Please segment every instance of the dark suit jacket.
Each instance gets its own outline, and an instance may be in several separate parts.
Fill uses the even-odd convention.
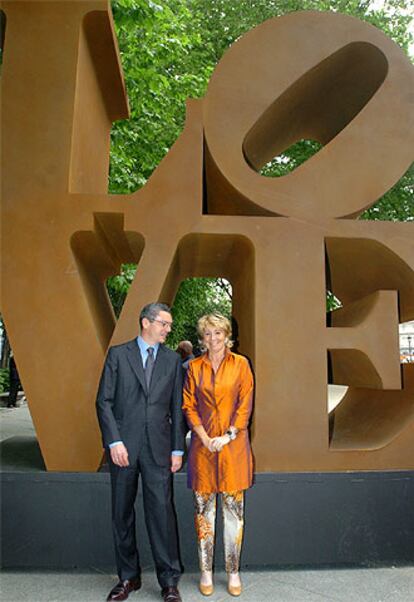
[[[136,461],[147,428],[150,446],[155,460],[160,466],[169,464],[171,451],[176,450],[184,450],[184,442],[185,424],[181,408],[182,404],[182,370],[180,356],[161,344],[155,362],[149,392],[147,390],[141,356],[137,343],[135,339],[126,343],[111,347],[108,352],[100,382],[97,398],[97,411],[104,447],[108,447],[110,443],[119,440],[124,443],[128,451],[130,464]]]

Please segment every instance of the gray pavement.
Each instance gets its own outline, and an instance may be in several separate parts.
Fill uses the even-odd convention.
[[[244,590],[240,600],[247,602],[414,602],[414,567],[407,566],[398,567],[306,569],[297,568],[260,571],[242,571]],[[73,571],[5,570],[0,577],[0,602],[71,602],[75,600],[81,602],[103,602],[116,580],[116,576],[90,567],[90,571]],[[0,441],[12,440],[17,437],[26,438],[34,437],[35,433],[27,403],[23,400],[17,409],[0,408]],[[162,600],[153,570],[145,570],[143,577],[143,588],[138,592],[130,595],[131,602],[147,602]],[[197,590],[198,574],[188,573],[183,576],[180,586],[183,602],[193,602],[205,599]],[[216,589],[214,594],[208,598],[212,602],[225,602],[233,599],[226,591],[225,575],[219,572],[215,578]]]
[[[243,572],[242,577],[244,589],[240,600],[248,602],[412,602],[414,598],[414,569],[409,567],[371,569],[289,570]],[[2,575],[0,593],[2,602],[71,602],[75,600],[82,602],[103,602],[116,580],[114,575],[100,573],[91,569],[91,573],[63,572],[17,572],[7,571]],[[145,572],[143,576],[143,588],[138,592],[130,595],[131,602],[148,602],[160,600],[160,592],[153,572]],[[193,602],[205,599],[197,590],[198,575],[192,573],[183,575],[180,585],[183,602]],[[215,578],[215,593],[208,599],[212,602],[226,602],[234,599],[227,593],[224,573],[218,573]]]
[[[0,442],[15,436],[21,436],[28,437],[35,436],[35,431],[29,409],[25,398],[20,396],[17,408],[6,408],[3,404],[7,402],[7,398],[2,396],[3,397],[2,402],[0,405]]]

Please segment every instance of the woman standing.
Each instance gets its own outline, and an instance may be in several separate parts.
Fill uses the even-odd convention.
[[[195,517],[201,575],[199,588],[202,594],[209,595],[213,593],[212,569],[213,565],[216,506],[216,493],[222,493],[225,559],[229,593],[234,596],[240,595],[242,589],[239,573],[240,553],[243,533],[244,491],[252,485],[253,463],[248,431],[248,425],[252,409],[253,391],[253,377],[247,358],[230,352],[231,344],[231,328],[229,320],[219,314],[208,314],[198,320],[198,330],[200,341],[206,352],[200,357],[190,362],[185,385],[183,409],[192,433],[188,461],[188,486],[194,491]]]

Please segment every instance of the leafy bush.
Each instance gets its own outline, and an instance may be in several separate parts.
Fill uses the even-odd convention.
[[[3,393],[8,391],[9,390],[10,378],[9,369],[7,368],[0,368],[0,393]]]

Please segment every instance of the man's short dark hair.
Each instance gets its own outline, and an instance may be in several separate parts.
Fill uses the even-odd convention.
[[[142,309],[140,313],[139,320],[140,326],[142,329],[142,322],[145,317],[151,322],[155,320],[158,316],[161,311],[167,312],[171,314],[171,309],[166,303],[156,303],[152,303],[145,305]]]

